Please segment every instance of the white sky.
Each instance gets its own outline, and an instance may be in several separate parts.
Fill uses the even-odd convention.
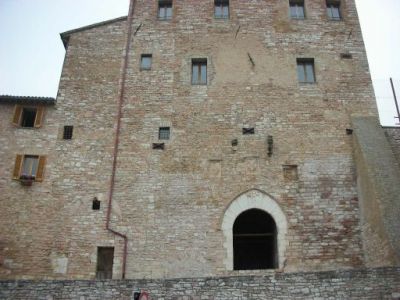
[[[118,17],[127,15],[130,0],[0,0],[0,94],[56,97],[65,52],[58,33]],[[389,81],[390,77],[394,78],[398,101],[400,101],[400,20],[399,16],[400,8],[400,0],[356,0],[376,95],[382,124],[391,126],[395,124],[394,117],[396,113]]]

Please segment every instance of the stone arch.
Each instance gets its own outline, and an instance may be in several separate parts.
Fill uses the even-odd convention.
[[[270,196],[260,190],[252,189],[240,195],[231,202],[227,208],[223,217],[221,229],[222,229],[224,236],[224,246],[226,255],[224,260],[224,264],[227,270],[233,270],[233,233],[232,231],[235,220],[242,212],[252,209],[257,209],[262,210],[269,214],[274,220],[276,224],[277,234],[278,260],[278,264],[279,268],[283,268],[285,250],[286,248],[287,222],[285,215],[276,201]]]

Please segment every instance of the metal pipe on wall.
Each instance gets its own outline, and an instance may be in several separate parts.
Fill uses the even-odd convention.
[[[115,139],[114,142],[113,158],[112,169],[108,202],[107,216],[106,221],[106,230],[124,239],[124,246],[122,268],[122,279],[125,279],[126,274],[126,270],[127,250],[128,239],[126,235],[112,229],[111,230],[110,223],[113,197],[115,184],[115,178],[117,163],[119,144],[119,140],[121,128],[122,109],[125,92],[125,86],[129,55],[131,44],[132,34],[132,30],[134,7],[136,2],[135,0],[131,0],[129,10],[127,22],[127,36],[126,43],[124,51],[125,51],[123,59],[120,82],[120,86],[118,96],[118,109]]]

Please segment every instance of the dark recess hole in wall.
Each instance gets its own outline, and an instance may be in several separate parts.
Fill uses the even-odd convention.
[[[92,209],[95,210],[100,210],[100,201],[96,198],[94,198],[92,204]]]
[[[275,223],[272,217],[267,213],[258,209],[250,209],[240,214],[235,221],[233,228],[233,241],[234,263],[234,270],[241,270],[273,269],[278,267],[277,250],[277,245],[276,240],[277,232]]]
[[[114,247],[98,247],[97,256],[96,278],[99,279],[112,279],[113,260],[114,258]]]
[[[23,110],[21,124],[22,127],[34,127],[36,116],[36,109],[32,108],[24,108]]]

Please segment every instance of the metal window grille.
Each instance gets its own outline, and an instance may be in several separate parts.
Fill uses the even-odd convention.
[[[63,134],[63,138],[64,140],[68,140],[72,139],[73,133],[73,126],[64,126]]]
[[[160,127],[159,130],[159,140],[169,140],[170,138],[170,127]]]

